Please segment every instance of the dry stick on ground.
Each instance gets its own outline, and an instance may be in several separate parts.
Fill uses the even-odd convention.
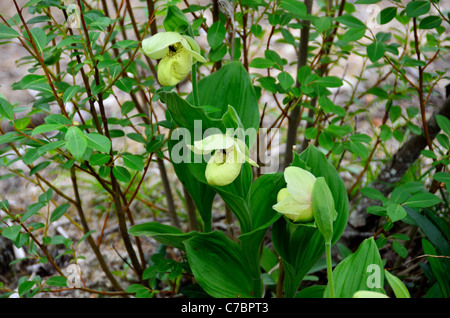
[[[410,138],[404,144],[384,167],[379,174],[377,178],[370,186],[378,190],[385,195],[388,195],[393,189],[396,183],[399,182],[404,174],[419,157],[423,149],[428,146],[427,140],[423,133],[420,135],[414,135]],[[350,215],[349,220],[349,224],[356,228],[366,227],[367,223],[367,216],[366,211],[367,207],[374,205],[379,205],[378,201],[365,197],[363,197],[359,202],[356,208]],[[440,130],[436,120],[436,115],[440,115],[450,119],[450,95],[446,99],[443,103],[427,122],[427,127],[430,140],[434,139]]]

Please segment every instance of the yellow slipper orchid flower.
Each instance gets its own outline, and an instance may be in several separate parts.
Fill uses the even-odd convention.
[[[182,35],[176,32],[160,32],[142,41],[142,49],[145,55],[153,59],[160,59],[158,67],[158,81],[163,86],[175,86],[186,77],[189,73],[193,64],[197,61],[206,62],[206,61],[200,53],[200,48],[197,42],[191,37],[186,35]]]
[[[215,134],[207,137],[202,140],[194,142],[194,145],[189,147],[193,152],[199,154],[207,154],[214,151],[214,153],[209,160],[205,172],[205,176],[207,181],[210,185],[223,186],[230,184],[237,178],[240,173],[243,162],[248,162],[255,167],[258,164],[248,157],[248,149],[244,142],[236,138],[227,135],[219,134]]]
[[[284,175],[287,187],[280,190],[277,196],[277,204],[273,205],[273,209],[295,222],[300,222],[304,223],[314,221],[314,214],[312,202],[312,195],[316,177],[308,171],[298,167],[289,167],[285,169]]]

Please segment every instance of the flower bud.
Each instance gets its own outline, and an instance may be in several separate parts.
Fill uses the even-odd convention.
[[[326,243],[330,243],[332,238],[333,232],[333,224],[335,217],[335,209],[334,200],[331,192],[324,178],[319,176],[315,181],[312,196],[313,200],[312,201],[315,222],[319,230],[324,237]]]

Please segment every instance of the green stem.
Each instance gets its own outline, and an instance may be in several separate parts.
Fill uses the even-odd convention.
[[[192,86],[194,102],[194,106],[198,106],[200,105],[198,93],[197,76],[197,62],[195,62],[192,66],[192,76],[191,74],[192,80]]]
[[[328,283],[330,295],[331,298],[335,298],[334,286],[332,273],[332,269],[331,250],[331,243],[325,243],[326,253],[327,272],[328,278]]]

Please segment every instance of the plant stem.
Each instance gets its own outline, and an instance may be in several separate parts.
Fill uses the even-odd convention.
[[[330,295],[331,298],[335,298],[334,284],[333,280],[332,271],[331,249],[331,243],[325,243],[326,255],[327,273],[328,279],[328,283]]]
[[[195,106],[199,106],[200,105],[198,93],[197,76],[197,63],[194,63],[192,66],[192,75],[191,73],[192,85],[193,95]]]
[[[293,159],[293,150],[297,140],[297,132],[300,121],[300,117],[301,113],[300,105],[295,105],[292,109],[289,115],[289,120],[287,136],[285,156],[284,165],[286,167],[290,165]],[[298,55],[298,63],[297,65],[298,69],[307,64],[308,50],[309,37],[310,29],[310,20],[302,21],[303,28],[300,31],[300,45]],[[305,0],[304,2],[307,9],[307,14],[310,14],[312,9],[312,0]],[[296,87],[301,86],[297,78]]]
[[[124,291],[120,285],[115,278],[111,272],[102,255],[92,236],[90,235],[86,238],[93,251],[102,269],[113,286],[119,291]],[[79,215],[83,228],[85,234],[89,232],[89,228],[82,206],[81,197],[79,193],[76,174],[75,169],[72,167],[70,171],[72,184],[74,191],[75,200],[76,204],[75,205]]]
[[[276,298],[284,298],[284,284],[285,274],[283,262],[280,258],[279,265],[279,273],[278,280],[276,288]]]

